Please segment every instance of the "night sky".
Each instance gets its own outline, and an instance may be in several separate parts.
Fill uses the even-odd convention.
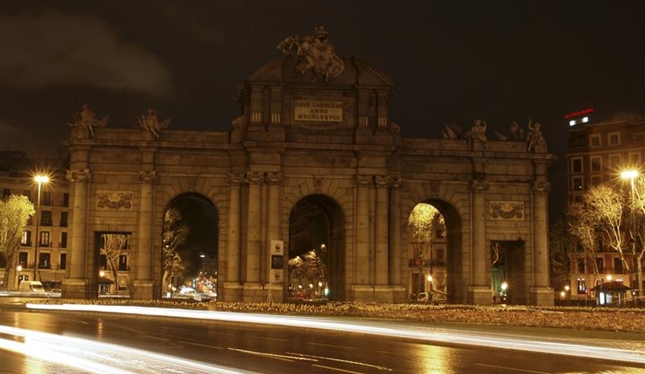
[[[340,57],[354,56],[380,69],[398,84],[391,111],[404,136],[440,137],[443,124],[456,123],[467,129],[476,117],[488,122],[490,138],[493,130],[506,131],[513,120],[525,126],[530,118],[540,122],[550,150],[560,157],[552,168],[552,200],[559,201],[566,191],[564,160],[568,127],[563,114],[590,107],[596,108],[592,119],[599,120],[619,112],[645,114],[645,1],[332,1],[165,1],[58,1],[0,0],[0,150],[22,150],[32,157],[54,156],[68,133],[73,112],[86,101],[100,117],[110,115],[108,127],[136,127],[136,119],[150,108],[158,110],[160,119],[173,117],[170,128],[226,131],[238,113],[235,98],[238,84],[264,63],[282,56],[275,46],[287,36],[312,34],[315,26],[323,23]]]

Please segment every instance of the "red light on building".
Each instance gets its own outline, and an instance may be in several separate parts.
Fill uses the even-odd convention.
[[[565,119],[569,119],[582,116],[593,112],[595,108],[591,107],[582,110],[565,114],[564,117]]]

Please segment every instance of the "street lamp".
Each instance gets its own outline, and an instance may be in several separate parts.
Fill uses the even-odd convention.
[[[35,255],[34,280],[38,280],[38,272],[39,260],[38,247],[40,239],[39,233],[40,211],[41,197],[41,193],[42,185],[49,183],[49,177],[46,175],[34,175],[34,181],[38,184],[37,197],[36,222]]]
[[[22,270],[22,266],[20,265],[19,264],[16,268],[16,289],[19,289],[20,277],[20,273]]]
[[[628,170],[621,171],[621,178],[624,180],[630,180],[631,194],[630,192],[631,228],[631,239],[632,253],[636,256],[636,241],[635,236],[636,232],[635,211],[635,180],[639,175],[639,171],[635,169]],[[636,280],[638,284],[639,292],[639,297],[642,296],[642,283],[640,277],[640,272],[637,271],[636,276]],[[638,257],[634,259],[638,262]],[[635,267],[638,269],[638,266]]]

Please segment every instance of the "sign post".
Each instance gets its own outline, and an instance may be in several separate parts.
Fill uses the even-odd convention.
[[[284,245],[284,241],[280,240],[271,240],[269,251],[269,291],[267,300],[268,304],[273,302],[272,291],[272,285],[274,282],[280,284],[283,280]]]

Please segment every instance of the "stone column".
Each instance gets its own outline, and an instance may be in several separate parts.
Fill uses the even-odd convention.
[[[487,284],[487,274],[489,265],[486,254],[489,249],[486,245],[486,239],[485,224],[486,222],[484,200],[484,191],[488,190],[489,186],[487,182],[483,180],[473,180],[471,186],[472,205],[471,208],[471,235],[472,239],[471,256],[471,282],[470,291],[473,304],[490,304],[491,298],[490,285]]]
[[[390,273],[389,283],[392,285],[396,285],[401,284],[401,265],[400,261],[401,257],[401,195],[402,181],[399,176],[391,177],[390,200],[390,216],[389,236],[390,268],[389,275]]]
[[[547,196],[549,188],[548,182],[535,182],[532,189],[533,197],[532,212],[533,210],[533,259],[534,287],[545,288],[549,288],[549,269],[548,246],[548,220],[547,215],[548,207]]]
[[[246,261],[246,278],[244,283],[255,283],[259,284],[260,280],[261,238],[261,224],[262,220],[261,213],[261,186],[265,179],[264,173],[258,172],[248,172],[246,176],[246,180],[249,184],[249,193],[247,213],[247,218],[248,222],[247,226]]]
[[[268,198],[268,216],[267,229],[269,244],[271,240],[282,240],[280,233],[281,214],[280,210],[280,206],[282,189],[283,177],[282,173],[269,173],[266,179],[269,185]]]
[[[375,222],[375,259],[375,273],[374,277],[376,285],[387,285],[389,281],[389,253],[388,249],[389,239],[388,219],[389,215],[389,197],[388,192],[389,182],[389,178],[385,176],[375,176],[376,193]]]
[[[90,173],[89,169],[76,169],[67,171],[67,179],[73,188],[73,208],[72,233],[70,242],[71,246],[70,256],[68,259],[69,265],[69,278],[77,280],[86,278],[87,226],[87,217],[89,209],[88,192],[88,185],[90,178]]]
[[[240,237],[241,233],[240,216],[240,188],[241,184],[244,180],[243,174],[230,174],[227,176],[229,187],[229,200],[228,225],[226,255],[226,273],[225,282],[239,284],[240,280]]]
[[[88,192],[90,177],[90,171],[86,168],[79,168],[77,169],[67,170],[67,179],[70,183],[70,188],[73,194],[72,221],[69,256],[67,260],[69,265],[63,285],[63,296],[69,298],[86,298],[94,297],[93,292],[88,286],[88,273],[92,269],[88,269],[88,265],[86,259],[87,247],[88,221],[89,203]]]
[[[355,266],[355,283],[359,285],[368,285],[370,278],[370,271],[371,267],[369,251],[369,247],[370,241],[369,237],[370,229],[369,195],[370,189],[373,185],[373,176],[357,175],[356,178],[357,187],[356,202],[356,223],[355,227],[356,237],[356,254],[354,268]]]
[[[136,278],[134,279],[135,289],[134,297],[148,299],[152,297],[152,255],[154,252],[152,236],[153,224],[153,184],[157,173],[153,170],[144,170],[139,172],[139,179],[141,183],[140,194],[139,224],[138,231],[138,241],[136,259]]]

